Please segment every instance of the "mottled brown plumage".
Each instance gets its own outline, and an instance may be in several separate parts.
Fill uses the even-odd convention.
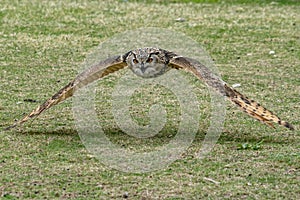
[[[54,95],[46,101],[43,104],[39,106],[29,114],[11,126],[10,126],[5,129],[10,129],[17,126],[22,124],[29,120],[29,119],[34,118],[41,114],[42,112],[72,96],[76,90],[87,85],[92,82],[107,75],[125,67],[126,63],[124,62],[125,58],[124,56],[117,56],[115,57],[109,58],[105,60],[98,63],[80,74],[72,81],[60,90]]]
[[[274,128],[273,122],[286,127],[290,129],[290,130],[294,130],[294,127],[289,123],[280,119],[280,118],[267,109],[256,102],[243,95],[234,89],[229,87],[226,83],[225,88],[228,98],[234,103],[241,109],[249,115],[258,120]]]
[[[161,75],[172,69],[182,69],[191,72],[206,83],[210,87],[222,95],[227,98],[245,112],[254,118],[274,128],[273,123],[277,123],[290,129],[290,130],[294,130],[293,126],[287,122],[282,120],[270,111],[263,107],[255,101],[249,99],[234,89],[228,86],[221,78],[216,75],[208,68],[196,60],[178,55],[174,53],[161,49],[153,48],[143,48],[130,51],[123,55],[112,57],[100,62],[78,75],[76,78],[41,105],[13,125],[6,129],[9,129],[22,124],[32,118],[36,117],[46,110],[72,96],[76,90],[89,84],[109,74],[119,70],[127,66],[131,69],[133,73],[144,78],[153,78]]]
[[[217,76],[211,72],[208,68],[197,61],[192,59],[179,56],[174,56],[170,62],[171,66],[177,69],[184,69],[191,72],[204,81],[207,85],[228,98],[232,102],[235,104],[243,111],[254,118],[274,128],[273,123],[276,123],[290,129],[290,130],[294,130],[294,127],[289,123],[280,119],[280,118],[267,109],[256,102],[243,95],[231,87]]]

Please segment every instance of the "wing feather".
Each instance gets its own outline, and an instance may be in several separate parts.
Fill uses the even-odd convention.
[[[180,56],[174,55],[174,57],[170,58],[169,64],[171,68],[179,69],[183,69],[191,72],[196,75],[199,79],[203,80],[206,84],[218,92],[225,97],[226,97],[237,106],[246,113],[252,117],[274,128],[273,122],[283,126],[291,130],[294,130],[294,127],[289,123],[280,119],[277,115],[274,114],[270,111],[253,100],[250,99],[236,90],[232,88],[225,82],[221,78],[216,75],[208,68],[196,60]]]
[[[127,66],[127,64],[125,61],[127,55],[116,56],[109,58],[96,64],[84,71],[80,74],[72,81],[47,100],[42,104],[35,109],[29,114],[24,117],[20,120],[15,123],[11,126],[7,127],[6,130],[7,130],[22,124],[29,120],[38,116],[46,110],[70,97],[72,97],[76,90],[85,86],[109,74],[119,70]]]
[[[198,78],[203,81],[209,86],[224,96],[226,96],[226,94],[224,86],[225,82],[219,77],[216,75],[208,68],[206,66],[195,60],[190,58],[179,56],[174,56],[174,57],[170,59],[169,64],[172,68],[178,69],[182,69],[193,73]]]

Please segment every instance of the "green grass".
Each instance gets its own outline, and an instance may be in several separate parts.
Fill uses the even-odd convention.
[[[199,100],[201,117],[199,130],[193,143],[181,158],[163,170],[141,174],[120,172],[104,165],[87,152],[77,133],[72,114],[72,105],[70,100],[54,107],[33,121],[19,128],[0,133],[0,199],[121,199],[126,198],[137,199],[297,199],[300,193],[300,145],[299,125],[300,65],[300,21],[298,1],[261,1],[216,1],[203,1],[216,3],[169,3],[165,1],[155,1],[151,3],[143,1],[27,1],[11,1],[5,0],[1,2],[0,17],[0,128],[6,127],[36,107],[75,77],[81,64],[89,53],[102,42],[117,33],[142,27],[158,27],[183,32],[204,46],[214,60],[222,76],[229,84],[240,83],[238,90],[261,103],[295,126],[296,131],[292,132],[277,126],[273,129],[253,120],[229,104],[224,130],[212,152],[203,160],[196,159],[195,154],[200,148],[208,126],[209,98],[206,87],[192,76],[186,75],[195,85],[195,92]],[[133,138],[120,131],[111,116],[109,100],[98,105],[97,109],[107,136],[115,143],[137,151],[148,151],[169,141],[177,127],[178,108],[169,105],[167,109],[174,120],[169,123],[158,136],[145,140]],[[166,106],[174,97],[166,91],[161,91],[161,98],[146,93],[136,93],[134,97],[138,106],[131,116],[141,124],[147,124],[147,109],[138,110],[146,101],[155,102],[160,99]],[[97,90],[108,99],[117,78],[124,72],[119,72],[99,82]],[[185,22],[176,22],[176,18],[184,18]],[[24,101],[24,99],[33,99],[37,102]],[[275,56],[268,53],[275,50]]]
[[[172,3],[204,3],[231,4],[254,4],[258,5],[258,4],[262,5],[267,4],[272,4],[291,5],[299,5],[299,1],[295,0],[169,0],[171,1],[165,0],[128,0],[131,2],[138,2],[157,3],[169,4]]]

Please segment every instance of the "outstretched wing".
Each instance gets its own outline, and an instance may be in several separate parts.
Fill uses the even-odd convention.
[[[253,100],[250,99],[237,91],[231,87],[219,77],[216,75],[208,68],[196,60],[180,56],[170,53],[171,57],[169,62],[169,66],[176,69],[183,69],[191,72],[196,75],[199,79],[203,80],[206,84],[218,92],[222,95],[226,97],[232,102],[249,115],[258,120],[274,128],[273,122],[286,127],[290,129],[290,130],[294,130],[294,127],[289,123],[280,119],[280,118]]]
[[[42,113],[42,112],[72,96],[76,90],[93,82],[94,81],[99,79],[109,74],[119,70],[127,66],[127,64],[125,60],[128,54],[124,54],[126,55],[117,56],[109,58],[94,65],[90,68],[80,74],[72,81],[60,90],[50,98],[30,113],[20,120],[11,126],[7,127],[6,129],[12,128],[22,124],[32,118],[36,117]]]

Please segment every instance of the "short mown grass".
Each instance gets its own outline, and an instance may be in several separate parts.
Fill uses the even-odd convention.
[[[196,199],[298,199],[300,192],[300,137],[299,133],[300,109],[299,103],[300,93],[300,4],[296,1],[247,1],[243,0],[213,1],[75,1],[14,1],[2,0],[0,11],[0,129],[4,128],[23,116],[52,95],[76,76],[82,63],[90,52],[102,42],[118,33],[143,27],[157,27],[182,32],[201,44],[214,60],[224,80],[231,84],[238,83],[242,85],[238,90],[269,108],[281,117],[294,125],[296,130],[292,132],[282,127],[270,128],[248,117],[231,104],[227,104],[227,113],[224,130],[213,150],[206,158],[200,160],[195,157],[195,152],[199,151],[209,125],[210,98],[205,85],[189,74],[184,74],[195,86],[195,92],[199,100],[201,116],[199,130],[193,143],[181,158],[162,170],[145,173],[125,173],[110,168],[96,159],[86,150],[77,133],[72,113],[71,99],[50,109],[33,121],[10,131],[0,131],[0,198],[5,199]],[[162,96],[161,100],[169,112],[170,121],[159,135],[144,140],[131,137],[121,131],[117,126],[110,111],[110,101],[99,100],[96,109],[107,136],[115,143],[129,149],[139,151],[149,151],[168,142],[175,135],[178,124],[178,103],[168,91],[152,89]],[[135,93],[132,116],[137,122],[144,125],[148,123],[148,103],[154,103],[161,98],[142,90]],[[124,72],[118,72],[99,82],[97,90],[108,99],[117,78]]]

